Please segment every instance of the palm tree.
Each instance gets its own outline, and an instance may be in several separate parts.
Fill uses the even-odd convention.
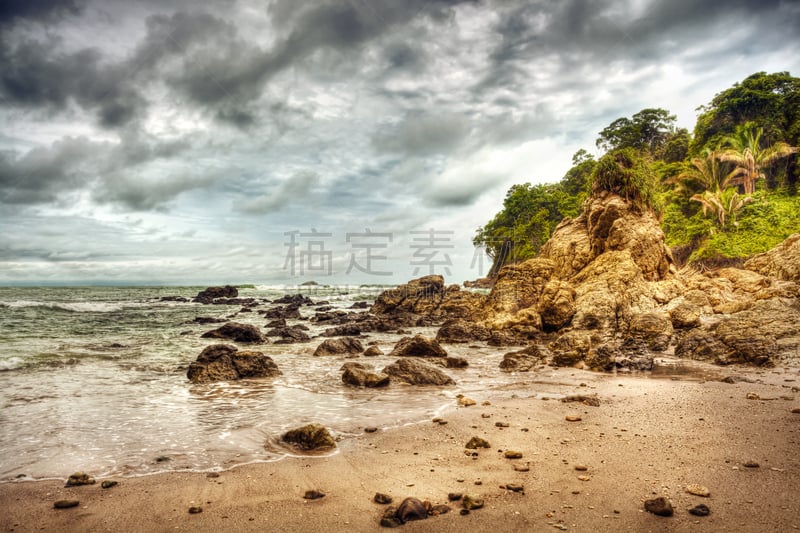
[[[735,134],[727,137],[722,142],[728,146],[720,155],[721,160],[731,162],[738,166],[742,171],[739,177],[732,185],[743,185],[745,194],[752,194],[755,190],[755,184],[757,180],[765,177],[763,170],[776,160],[790,155],[796,152],[797,148],[791,146],[784,142],[778,142],[766,148],[761,149],[761,139],[763,132],[762,128],[754,129],[750,123],[737,127]]]
[[[726,164],[725,166],[721,158],[721,152],[706,148],[703,152],[702,157],[695,157],[691,159],[691,165],[673,179],[673,181],[677,181],[687,184],[692,184],[706,190],[710,190],[715,192],[723,190],[734,184],[739,175],[745,171],[741,167],[735,167],[729,171]]]

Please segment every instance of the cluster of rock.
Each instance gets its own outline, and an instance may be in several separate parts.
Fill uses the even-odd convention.
[[[206,347],[188,369],[187,376],[191,382],[196,383],[253,378],[273,377],[281,375],[281,371],[270,357],[260,352],[252,351],[240,351],[235,346],[223,344],[217,344]]]

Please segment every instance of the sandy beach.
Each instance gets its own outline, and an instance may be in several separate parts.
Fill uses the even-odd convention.
[[[218,474],[174,473],[116,479],[120,484],[107,490],[97,484],[65,488],[63,480],[0,483],[1,530],[6,531],[378,531],[385,506],[372,502],[375,492],[390,494],[397,505],[407,496],[451,506],[452,512],[400,526],[405,531],[800,531],[800,414],[791,412],[800,406],[800,372],[796,369],[708,368],[710,373],[669,377],[610,375],[570,369],[547,368],[520,375],[519,391],[506,398],[474,397],[476,406],[454,407],[443,416],[446,424],[429,421],[400,428],[384,429],[342,441],[333,456],[291,458],[273,463],[248,465]],[[644,500],[664,495],[674,504],[674,517],[662,517],[644,511]],[[447,502],[451,492],[484,499],[484,507],[463,515],[461,501]],[[557,400],[574,394],[597,395],[599,406]],[[492,447],[468,451],[464,445],[474,436],[485,438]],[[687,509],[705,503],[712,513],[705,517],[692,516]],[[709,498],[686,493],[689,483],[707,487]],[[79,507],[54,510],[55,500],[78,499]],[[304,493],[314,488],[326,494],[322,499],[305,500]],[[506,449],[523,453],[521,459],[504,458]],[[506,485],[523,485],[524,492],[507,491]],[[202,507],[202,512],[190,514],[189,507]],[[735,384],[718,380],[733,375]]]

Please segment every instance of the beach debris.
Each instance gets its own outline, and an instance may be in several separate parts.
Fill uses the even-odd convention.
[[[704,504],[700,504],[688,510],[689,513],[693,515],[702,517],[710,515],[710,509]]]
[[[478,436],[474,436],[466,443],[465,448],[469,449],[486,448],[490,448],[491,446],[488,441]]]
[[[462,499],[462,505],[464,509],[469,510],[481,509],[484,505],[484,500],[480,498],[469,495],[464,495]]]
[[[666,497],[658,497],[653,499],[647,500],[644,503],[645,510],[658,516],[668,517],[673,515],[674,511],[672,504]]]
[[[686,492],[693,495],[704,497],[710,497],[710,492],[708,488],[704,486],[697,484],[690,484],[686,486]]]
[[[391,504],[393,500],[392,497],[386,494],[378,492],[376,492],[373,498],[373,502],[380,504]]]
[[[344,337],[340,338],[331,338],[324,341],[316,348],[313,355],[318,356],[343,355],[358,355],[364,351],[363,345],[358,339],[350,337]]]
[[[476,405],[477,402],[475,400],[459,394],[458,399],[458,405],[463,407],[467,407]]]
[[[319,424],[310,424],[288,431],[281,437],[282,441],[306,451],[320,450],[332,448],[336,448],[336,443],[327,429],[323,426]]]
[[[561,399],[561,402],[565,403],[574,402],[579,402],[585,405],[596,407],[600,407],[600,401],[597,395],[591,395],[575,394],[573,395],[568,395]]]
[[[65,487],[77,486],[94,484],[96,480],[84,472],[78,471],[70,475],[66,482]]]
[[[203,512],[203,511],[202,507],[194,506],[192,506],[188,508],[188,513],[191,514],[198,514]]]
[[[118,485],[119,483],[118,481],[112,480],[103,480],[101,484],[101,488],[103,489],[107,489],[112,488]]]
[[[309,500],[313,500],[320,499],[327,495],[321,491],[317,489],[312,489],[306,491],[303,496],[303,499]]]
[[[54,502],[53,507],[57,509],[64,509],[71,508],[79,506],[79,500],[58,500]]]
[[[399,340],[392,351],[389,355],[393,357],[446,357],[447,353],[439,344],[436,340],[427,338],[419,334],[412,337],[404,337]]]
[[[504,457],[508,459],[521,459],[523,456],[522,452],[510,450],[506,450],[504,453]]]
[[[577,422],[582,420],[582,417],[578,415],[567,415],[565,418],[566,421],[571,422]]]

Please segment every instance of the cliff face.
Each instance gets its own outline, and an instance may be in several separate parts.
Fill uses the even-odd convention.
[[[642,212],[614,193],[602,193],[588,199],[579,218],[563,220],[536,258],[502,268],[489,295],[484,296],[445,286],[441,276],[428,276],[382,294],[372,308],[375,313],[414,313],[436,318],[459,318],[458,328],[448,322],[446,342],[456,342],[460,331],[468,339],[487,338],[491,344],[525,344],[536,346],[544,359],[561,366],[575,365],[607,370],[624,367],[640,369],[651,368],[653,355],[673,350],[681,357],[712,360],[722,365],[736,361],[766,366],[788,358],[800,359],[800,235],[792,236],[780,246],[745,263],[746,269],[727,268],[709,272],[676,269],[657,219],[651,212]]]

